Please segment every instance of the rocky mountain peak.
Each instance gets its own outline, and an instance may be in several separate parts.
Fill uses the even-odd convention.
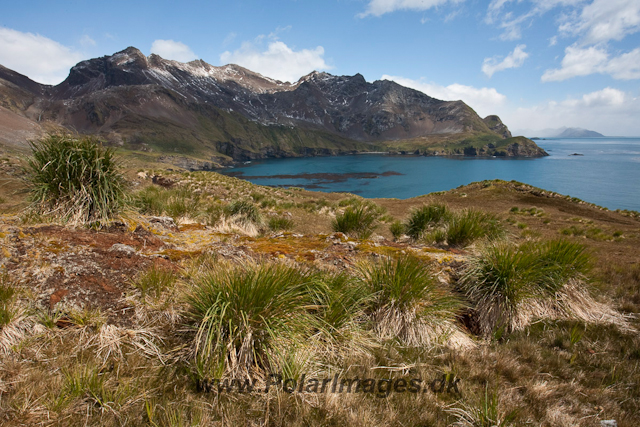
[[[235,64],[214,66],[200,59],[186,63],[165,59],[155,53],[147,56],[133,46],[111,55],[83,61],[74,66],[65,82],[53,87],[40,85],[10,70],[0,68],[0,104],[39,120],[48,120],[83,132],[125,136],[136,143],[155,143],[197,152],[201,146],[215,146],[214,151],[234,158],[249,157],[264,150],[263,144],[275,144],[268,149],[312,153],[306,144],[339,150],[347,146],[364,148],[387,141],[426,141],[428,137],[468,138],[478,134],[506,140],[512,135],[496,115],[482,119],[462,101],[442,101],[392,81],[367,82],[363,75],[341,76],[315,71],[292,83],[275,80]],[[248,151],[240,155],[237,151],[239,146]],[[304,134],[307,142],[299,138]]]
[[[117,53],[108,58],[115,66],[126,68],[131,68],[135,67],[142,68],[148,67],[147,58],[141,51],[134,47],[129,47]]]
[[[492,131],[500,135],[504,138],[511,138],[512,134],[507,127],[501,120],[498,115],[489,115],[482,120],[487,126]]]

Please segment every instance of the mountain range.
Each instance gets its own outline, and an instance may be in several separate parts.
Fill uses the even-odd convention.
[[[207,169],[232,162],[260,158],[343,154],[376,151],[430,155],[542,156],[547,154],[532,141],[523,137],[513,137],[497,115],[480,118],[473,109],[461,101],[442,101],[390,81],[367,82],[362,75],[340,76],[314,72],[293,83],[276,81],[236,65],[213,66],[201,60],[184,63],[164,59],[154,54],[147,57],[136,48],[130,47],[113,55],[82,61],[72,68],[66,80],[55,86],[43,85],[0,65],[0,143],[25,147],[26,141],[53,130],[67,129],[83,134],[95,134],[107,142],[131,150],[142,151],[161,160],[192,169]]]

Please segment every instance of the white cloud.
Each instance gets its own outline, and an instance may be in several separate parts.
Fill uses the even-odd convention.
[[[96,41],[86,34],[82,36],[80,40],[80,44],[85,48],[94,46],[96,45]]]
[[[584,49],[574,46],[570,46],[565,49],[565,54],[560,69],[546,70],[541,79],[543,82],[554,81],[561,81],[572,77],[588,75],[593,73],[608,59],[608,55],[606,51],[595,47],[591,47]]]
[[[569,100],[565,101],[565,105],[572,106],[597,107],[618,106],[623,105],[627,97],[625,93],[617,89],[608,87],[601,90],[583,95],[582,99],[575,101]]]
[[[8,68],[25,75],[38,82],[48,84],[58,84],[66,78],[71,67],[83,59],[83,54],[39,34],[26,33],[6,28],[0,28],[0,64]]]
[[[458,3],[465,0],[369,0],[366,11],[357,16],[361,18],[371,15],[378,16],[399,10],[406,10],[423,11],[449,3]]]
[[[197,59],[197,56],[186,44],[172,40],[162,40],[161,39],[153,41],[150,52],[160,56],[165,59],[173,60],[181,62],[188,62]]]
[[[582,35],[584,44],[593,44],[605,42],[612,40],[621,40],[630,34],[640,31],[640,1],[636,0],[594,0],[592,3],[584,7],[579,15],[576,19],[569,20],[560,26],[560,30],[567,33]]]
[[[500,57],[496,56],[489,58],[485,58],[482,66],[482,70],[490,79],[494,73],[508,69],[521,67],[529,54],[524,51],[526,45],[522,44],[515,47],[513,52],[509,53],[502,61],[499,61]]]
[[[611,74],[614,78],[623,80],[640,79],[640,48],[637,48],[632,51],[613,58],[604,67],[604,72]]]
[[[538,17],[557,7],[572,7],[585,2],[585,0],[530,0],[531,6],[523,13],[519,13],[506,10],[511,3],[516,3],[518,12],[522,7],[522,1],[504,0],[492,0],[488,7],[485,22],[488,24],[497,24],[503,31],[499,38],[503,40],[517,40],[521,38],[522,28],[530,26],[534,18]]]
[[[383,75],[381,79],[394,81],[401,85],[421,91],[432,97],[443,100],[461,100],[474,109],[477,113],[483,117],[488,115],[497,113],[497,109],[506,103],[507,97],[499,92],[494,88],[477,88],[470,86],[455,83],[447,86],[443,86],[427,82],[423,79],[419,80],[414,80],[397,76]]]
[[[640,134],[640,123],[636,120],[640,113],[640,99],[615,88],[608,87],[601,90],[585,94],[577,98],[571,98],[561,101],[550,101],[536,106],[511,110],[503,114],[503,120],[513,129],[537,129],[566,127],[579,127],[597,131],[607,135],[626,135],[631,136]]]
[[[255,42],[244,42],[239,49],[233,52],[227,51],[220,55],[221,63],[234,63],[266,76],[283,81],[295,82],[301,77],[315,70],[327,70],[331,68],[325,61],[323,57],[325,52],[323,47],[319,46],[313,49],[304,49],[296,51],[275,38],[275,34],[271,34],[266,51],[260,46],[265,36],[258,37]]]
[[[627,53],[611,58],[605,47],[599,47],[593,46],[586,48],[582,48],[575,45],[566,48],[564,57],[561,64],[561,68],[546,70],[541,79],[543,82],[556,81],[561,81],[578,76],[584,76],[597,73],[610,75],[615,79],[625,80],[636,79],[640,79],[640,48],[637,48]]]

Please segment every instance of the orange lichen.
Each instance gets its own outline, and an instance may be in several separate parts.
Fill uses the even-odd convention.
[[[198,230],[205,230],[206,226],[202,224],[196,223],[192,223],[190,224],[186,224],[179,226],[179,230],[182,232]]]

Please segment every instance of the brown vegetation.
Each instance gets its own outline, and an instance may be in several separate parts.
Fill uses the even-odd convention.
[[[640,340],[638,336],[640,304],[640,220],[518,183],[493,181],[473,184],[447,192],[406,200],[373,200],[387,212],[368,241],[331,232],[332,219],[354,203],[351,196],[261,187],[230,177],[205,172],[185,173],[163,171],[127,172],[128,178],[139,189],[153,186],[152,175],[174,183],[165,202],[148,204],[158,211],[144,216],[131,208],[99,231],[61,226],[50,219],[21,216],[23,194],[12,157],[0,171],[7,185],[0,187],[3,214],[0,223],[0,265],[5,309],[8,321],[0,327],[0,424],[5,425],[254,425],[496,425],[597,426],[605,419],[615,419],[620,427],[640,425]],[[459,392],[390,393],[387,397],[364,393],[289,393],[273,388],[267,393],[219,393],[202,382],[190,354],[194,331],[185,298],[201,276],[223,264],[231,266],[276,264],[320,275],[334,293],[326,291],[294,313],[325,318],[324,335],[302,328],[303,340],[273,336],[263,350],[280,372],[325,378],[422,379],[426,382],[460,379]],[[495,215],[511,244],[520,245],[562,238],[585,245],[595,260],[588,281],[593,290],[570,301],[573,305],[559,316],[548,307],[523,313],[528,319],[518,327],[475,336],[473,302],[456,289],[468,261],[482,252],[482,238],[463,248],[435,247],[420,240],[394,240],[387,226],[395,220],[405,220],[411,209],[430,203],[444,203],[453,213],[472,208]],[[369,300],[331,276],[342,273],[355,284],[363,262],[372,267],[410,254],[432,275],[422,288],[430,290],[401,309],[399,297]],[[459,304],[450,306],[457,318],[447,311],[447,327],[455,327],[456,335],[442,329],[442,340],[412,339],[411,322],[428,308],[431,294],[457,296]],[[286,231],[270,231],[265,220],[260,224],[225,216],[224,207],[236,200],[250,201],[263,218],[291,218],[294,227]],[[352,310],[346,319],[324,310],[338,300]],[[577,235],[562,232],[572,226],[601,231]],[[606,323],[593,316],[594,307],[614,319]],[[268,374],[268,362],[260,363],[256,376]],[[172,199],[190,207],[178,210]],[[181,217],[166,218],[173,208]],[[392,339],[395,328],[403,340]]]

